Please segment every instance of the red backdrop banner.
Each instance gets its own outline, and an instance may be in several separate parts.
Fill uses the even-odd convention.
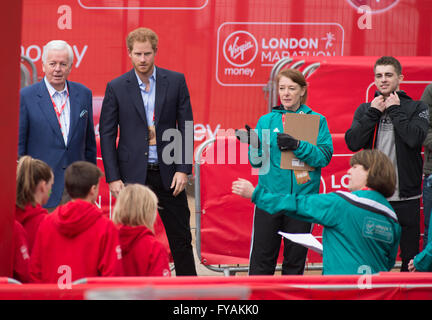
[[[401,88],[415,99],[419,99],[426,85],[432,82],[432,31],[432,2],[425,0],[392,0],[380,1],[334,0],[275,1],[261,0],[192,0],[188,1],[136,0],[23,0],[23,16],[21,54],[29,57],[36,65],[39,80],[43,77],[41,62],[43,46],[52,39],[64,39],[72,45],[75,57],[70,80],[81,82],[92,90],[95,128],[98,139],[99,115],[107,82],[131,69],[124,39],[130,31],[141,26],[150,27],[160,36],[156,65],[184,73],[189,87],[194,115],[195,147],[212,137],[224,135],[228,129],[241,128],[246,124],[254,126],[260,116],[268,112],[268,91],[264,90],[269,82],[272,68],[281,58],[292,58],[291,68],[295,63],[302,72],[311,65],[316,65],[315,71],[308,74],[309,93],[307,104],[314,110],[326,116],[333,137],[335,153],[329,166],[323,169],[321,193],[346,188],[346,171],[351,153],[344,143],[343,134],[348,129],[357,106],[373,97],[374,91],[373,63],[381,55],[394,55],[401,61],[405,78]],[[227,188],[234,176],[249,171],[247,164],[229,164],[205,167],[203,177],[207,183],[201,183],[202,208],[208,209],[220,205],[225,209],[217,211],[218,219],[203,219],[203,255],[208,263],[224,261],[247,261],[252,210],[251,204],[231,197]],[[107,185],[102,183],[98,205],[109,214],[115,201],[109,194]],[[234,175],[220,175],[220,168]],[[103,168],[98,144],[99,167]],[[158,230],[163,233],[163,226],[159,225]]]
[[[1,38],[5,41],[5,45],[0,52],[0,59],[2,66],[2,75],[0,79],[0,83],[2,102],[2,116],[0,119],[0,126],[1,130],[0,141],[3,151],[1,159],[0,172],[2,179],[2,185],[0,195],[0,201],[2,204],[2,211],[0,215],[0,276],[12,276],[12,264],[13,224],[15,209],[15,173],[16,167],[18,136],[18,130],[19,78],[20,72],[19,65],[20,61],[19,54],[19,49],[21,38],[21,20],[22,0],[3,2],[2,10],[0,14],[0,30]]]

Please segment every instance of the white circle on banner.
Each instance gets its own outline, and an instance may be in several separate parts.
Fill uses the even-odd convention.
[[[255,37],[250,33],[246,31],[236,31],[232,33],[225,39],[223,47],[223,53],[226,60],[232,65],[238,67],[243,67],[249,65],[256,57],[258,53],[258,43]]]
[[[377,13],[381,13],[389,10],[395,6],[400,0],[347,0],[348,3],[357,10],[358,9],[362,6],[368,6],[371,10],[371,14]]]

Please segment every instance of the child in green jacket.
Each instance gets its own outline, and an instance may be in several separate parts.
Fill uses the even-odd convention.
[[[236,194],[250,199],[258,206],[271,214],[281,212],[294,218],[323,225],[323,274],[353,274],[364,273],[364,269],[371,273],[377,273],[381,271],[388,271],[393,268],[397,254],[401,231],[396,215],[386,198],[394,193],[396,179],[394,167],[388,157],[378,150],[364,150],[355,154],[350,161],[351,167],[348,171],[350,192],[340,191],[326,194],[303,195],[270,193],[266,188],[259,185],[255,188],[249,181],[242,179],[233,182],[232,191]]]
[[[410,272],[420,271],[421,272],[432,272],[432,241],[428,241],[427,246],[418,254],[410,261],[408,267]],[[432,235],[432,224],[429,224],[429,235]]]

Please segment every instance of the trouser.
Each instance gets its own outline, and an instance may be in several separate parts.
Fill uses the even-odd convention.
[[[420,199],[412,199],[414,200],[396,201],[391,201],[390,203],[395,211],[400,225],[401,225],[400,251],[400,255],[402,262],[401,271],[404,272],[408,271],[408,263],[419,251],[420,229]]]
[[[165,228],[169,244],[175,267],[175,272],[177,276],[184,275],[197,275],[194,260],[192,245],[192,238],[190,228],[190,211],[188,206],[186,193],[184,189],[176,198],[172,195],[173,190],[165,190],[161,178],[159,171],[148,170],[147,173],[146,185],[154,191],[158,198],[158,211]]]
[[[278,256],[281,244],[281,237],[277,231],[282,231],[288,233],[311,233],[311,224],[303,221],[297,220],[280,213],[271,215],[265,211],[255,207],[250,258],[249,275],[273,275],[275,271]],[[284,245],[282,271],[282,275],[297,274],[303,274],[307,255],[307,248],[293,242],[284,238]]]
[[[429,223],[431,214],[432,206],[432,174],[428,174],[425,178],[423,182],[423,204],[424,226],[423,246],[423,250],[426,247],[428,241],[428,237]]]

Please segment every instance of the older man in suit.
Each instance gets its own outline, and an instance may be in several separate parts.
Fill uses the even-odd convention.
[[[70,45],[62,40],[54,40],[47,43],[42,54],[42,65],[45,76],[43,80],[20,90],[20,98],[19,137],[18,156],[27,155],[44,161],[52,168],[54,175],[54,182],[51,195],[45,207],[52,209],[59,205],[62,198],[67,199],[64,189],[64,172],[67,166],[76,161],[83,160],[96,163],[96,145],[93,121],[92,94],[90,90],[81,84],[67,80],[73,64],[73,51]]]
[[[156,67],[154,63],[159,38],[151,29],[139,28],[130,33],[127,38],[128,53],[132,63],[133,69],[108,83],[101,111],[100,124],[101,149],[106,178],[112,193],[116,197],[126,183],[139,183],[147,185],[157,194],[159,202],[159,213],[165,228],[175,266],[176,275],[196,275],[191,239],[190,224],[190,214],[185,189],[188,180],[187,176],[192,173],[193,141],[193,130],[187,130],[188,126],[193,128],[193,118],[189,94],[184,75],[180,73]],[[118,127],[120,132],[117,146]]]

